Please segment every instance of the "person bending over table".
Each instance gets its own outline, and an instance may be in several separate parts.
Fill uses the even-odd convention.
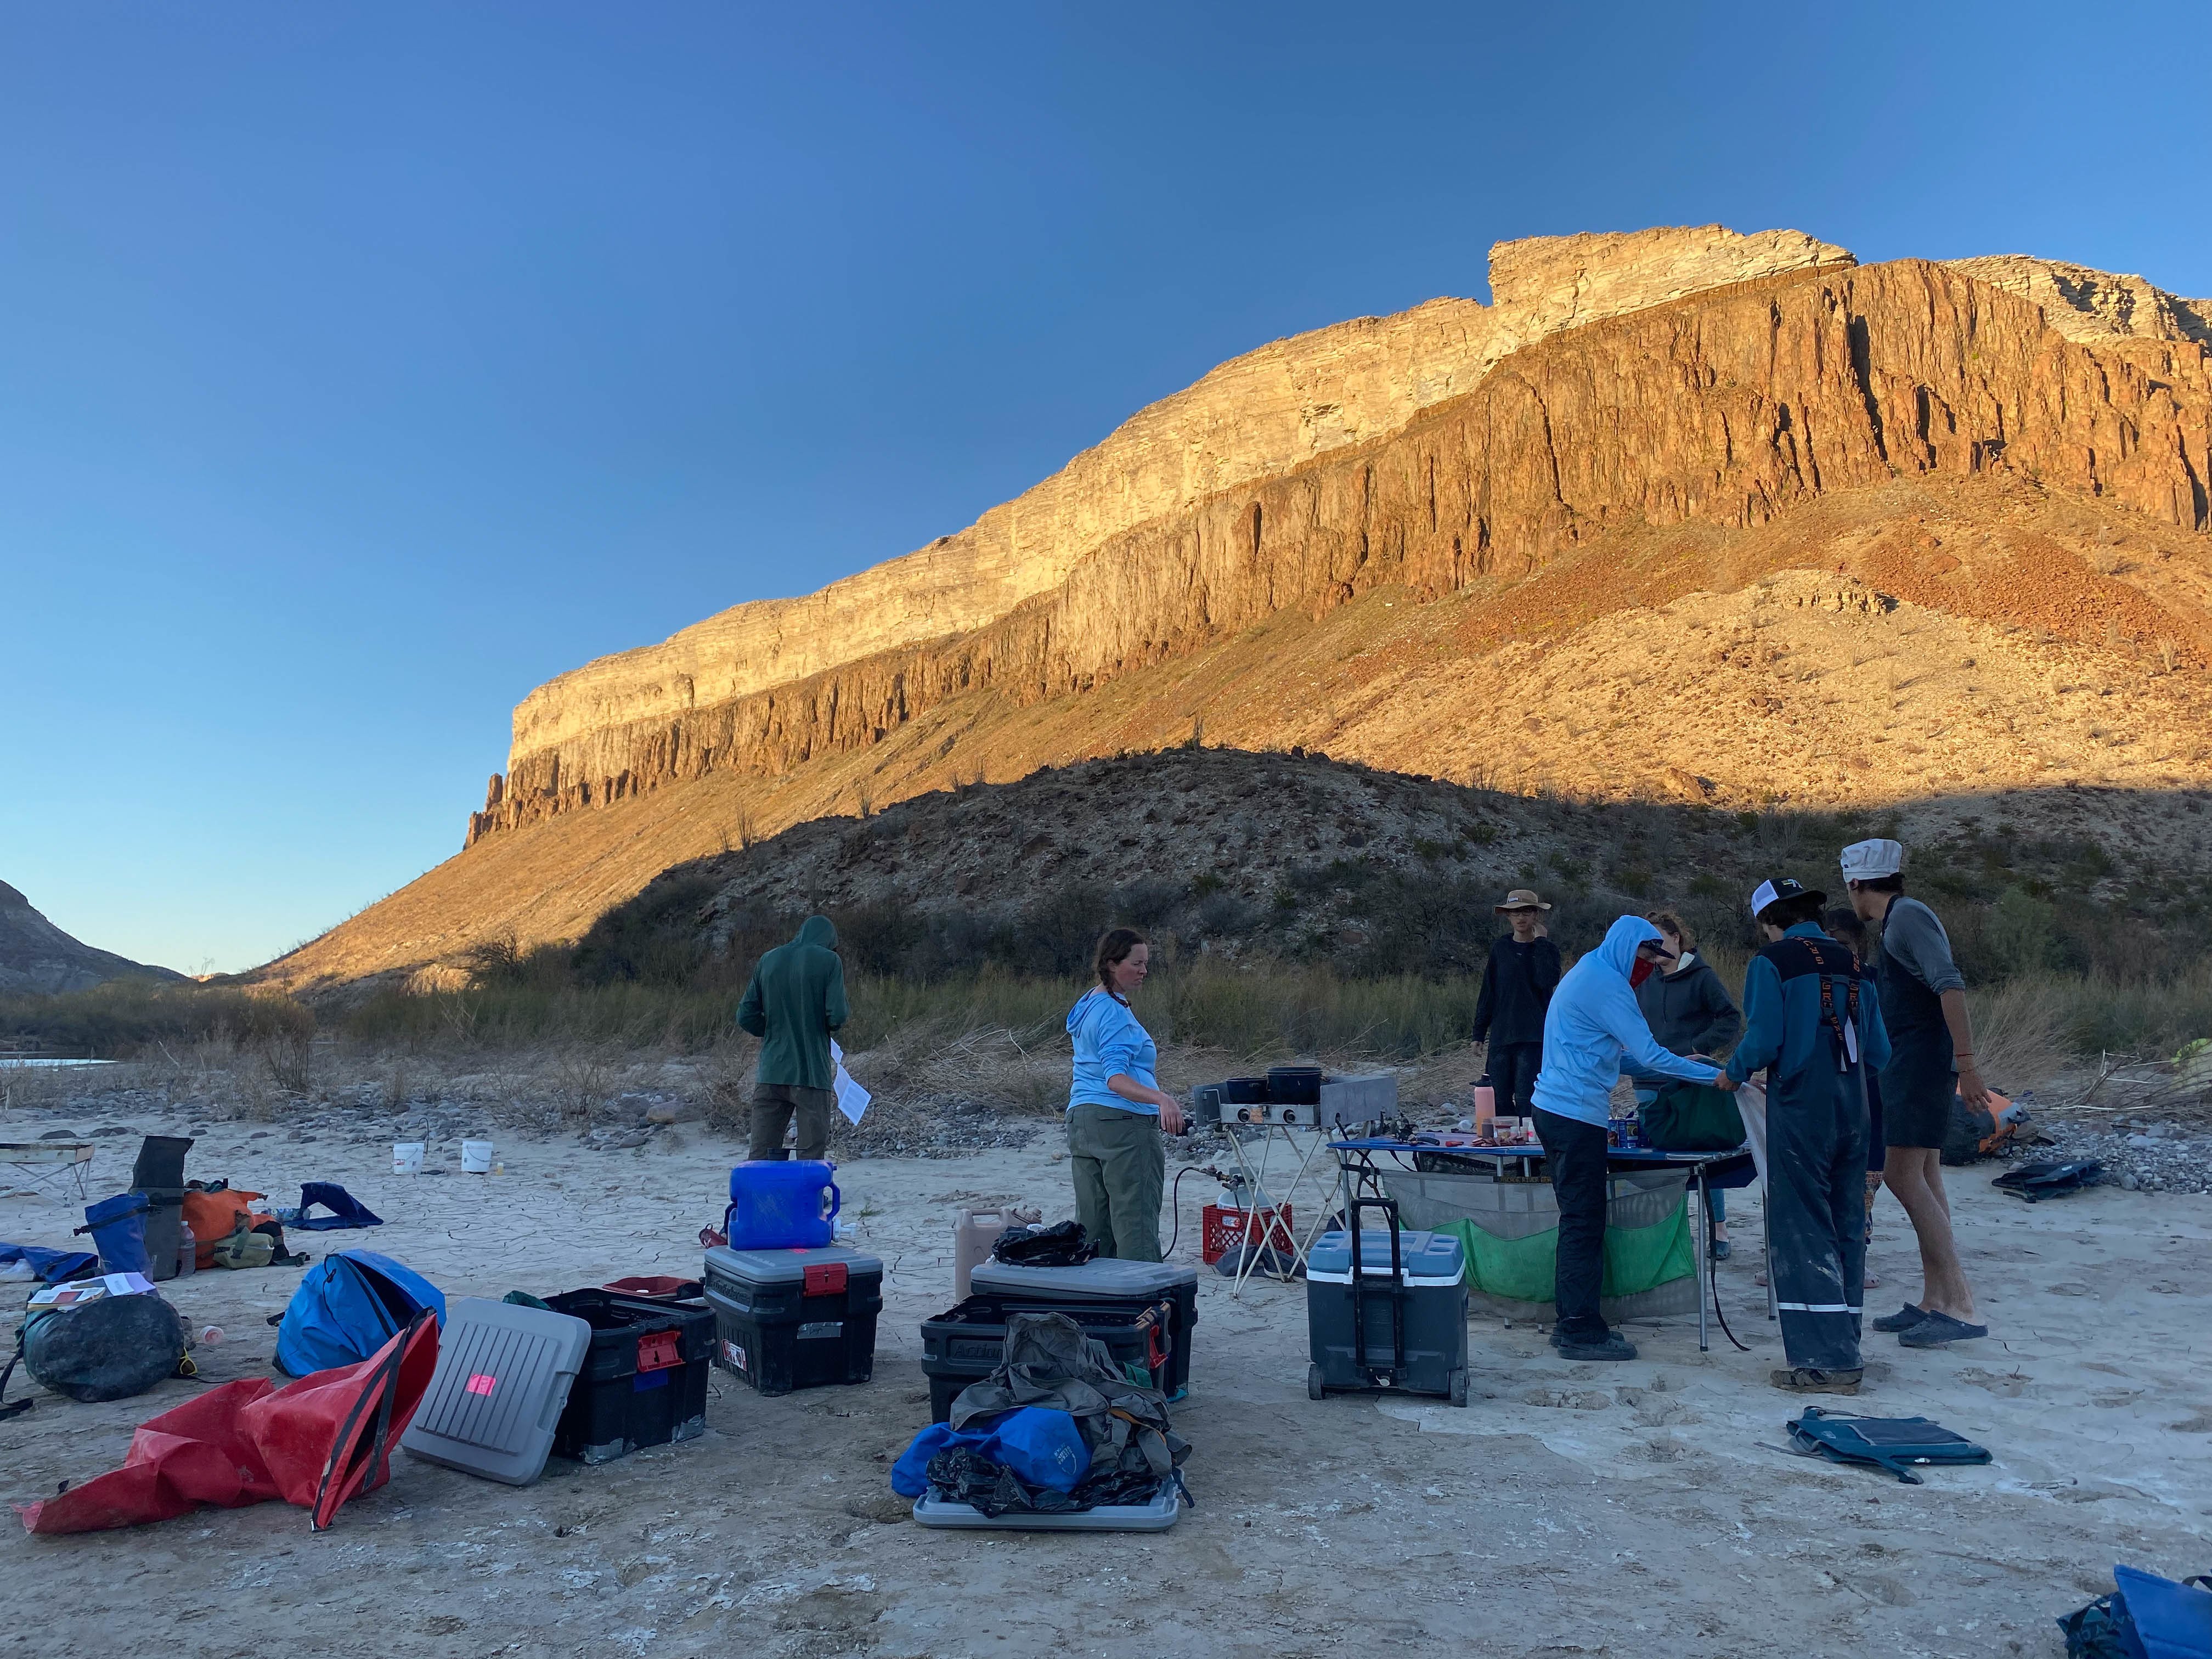
[[[1129,1008],[1129,999],[1148,975],[1149,945],[1133,930],[1115,927],[1101,937],[1093,958],[1097,985],[1079,1000],[1066,1019],[1074,1053],[1067,1121],[1069,1155],[1079,1222],[1103,1255],[1156,1263],[1162,1259],[1158,1227],[1165,1164],[1164,1134],[1181,1134],[1184,1126],[1180,1104],[1156,1085],[1157,1046]]]
[[[1667,957],[1659,929],[1640,917],[1618,917],[1598,947],[1582,957],[1563,977],[1547,1010],[1542,1058],[1534,1093],[1535,1127],[1543,1146],[1559,1214],[1555,1262],[1556,1316],[1550,1343],[1564,1358],[1577,1360],[1632,1360],[1637,1356],[1632,1344],[1607,1326],[1600,1310],[1607,1201],[1607,1128],[1610,1097],[1626,1059],[1638,1072],[1733,1091],[1737,1085],[1711,1065],[1672,1054],[1655,1040],[1634,996],[1636,986]]]

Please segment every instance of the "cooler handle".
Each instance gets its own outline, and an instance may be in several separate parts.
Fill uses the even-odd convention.
[[[825,1185],[831,1196],[830,1206],[821,1218],[825,1220],[835,1219],[842,1206],[842,1192],[833,1177],[825,1182]]]
[[[1147,1358],[1148,1368],[1157,1371],[1167,1364],[1171,1350],[1171,1340],[1158,1321],[1146,1328]]]

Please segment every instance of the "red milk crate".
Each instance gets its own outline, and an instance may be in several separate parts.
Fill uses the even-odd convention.
[[[1293,1249],[1291,1230],[1293,1223],[1291,1205],[1285,1203],[1255,1212],[1243,1208],[1207,1205],[1202,1208],[1201,1251],[1203,1261],[1211,1266],[1244,1243],[1248,1224],[1256,1227],[1261,1244],[1289,1253]]]

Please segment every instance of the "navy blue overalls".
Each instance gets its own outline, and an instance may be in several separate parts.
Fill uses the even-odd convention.
[[[1846,1372],[1861,1367],[1860,1337],[1864,1270],[1864,1188],[1868,1115],[1865,1067],[1886,1063],[1890,1050],[1877,998],[1863,980],[1850,951],[1806,921],[1761,951],[1747,969],[1745,992],[1746,1035],[1727,1068],[1739,1080],[1763,1066],[1768,1071],[1767,1230],[1772,1279],[1788,1360],[1791,1367]]]

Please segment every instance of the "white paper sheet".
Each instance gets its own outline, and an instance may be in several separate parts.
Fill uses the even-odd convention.
[[[859,1126],[872,1099],[871,1094],[852,1077],[842,1064],[843,1054],[841,1046],[833,1039],[830,1047],[836,1069],[833,1083],[837,1107],[853,1125]]]

